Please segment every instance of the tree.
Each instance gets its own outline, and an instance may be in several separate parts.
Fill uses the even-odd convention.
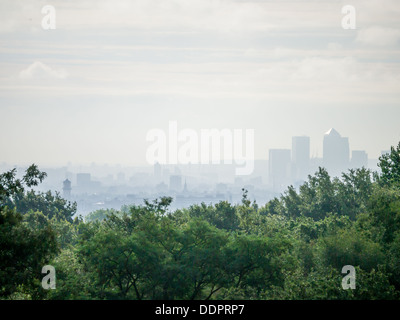
[[[24,193],[26,187],[30,188],[37,185],[42,182],[47,175],[45,172],[41,172],[36,165],[32,164],[25,172],[25,175],[20,179],[16,179],[16,170],[15,168],[7,172],[0,174],[0,208],[8,205],[8,206],[12,205],[15,198],[18,194]]]
[[[81,242],[79,249],[79,254],[83,259],[85,267],[87,271],[96,275],[96,282],[94,284],[98,290],[99,298],[118,299],[126,299],[133,298],[139,300],[146,298],[147,291],[146,282],[151,276],[153,271],[157,270],[158,262],[158,257],[157,248],[151,245],[138,234],[127,235],[122,231],[111,230],[107,228],[101,227],[95,235],[88,242]]]
[[[392,242],[400,228],[400,191],[396,188],[383,187],[377,186],[371,196],[367,207],[372,223],[383,228],[382,242],[387,243]]]
[[[396,148],[392,146],[390,153],[384,154],[379,158],[378,166],[381,170],[381,174],[377,175],[377,179],[380,185],[385,186],[394,186],[400,189],[400,141]]]
[[[331,266],[339,270],[341,270],[343,266],[348,265],[358,266],[364,270],[369,272],[373,269],[376,269],[379,265],[384,263],[384,255],[381,246],[377,243],[375,243],[362,234],[352,229],[341,229],[338,233],[319,238],[317,250],[318,249],[317,263],[327,267]]]
[[[43,276],[41,273],[42,267],[47,264],[54,257],[58,250],[56,239],[56,234],[45,216],[38,216],[36,223],[30,225],[23,222],[23,215],[17,211],[13,204],[17,195],[23,193],[26,187],[32,187],[42,181],[45,176],[45,173],[40,172],[34,164],[27,169],[25,174],[22,179],[15,179],[16,171],[15,169],[0,175],[0,249],[0,297],[8,297],[17,292],[24,294],[33,299],[43,298],[47,293],[40,287],[40,280]]]
[[[72,216],[76,213],[77,207],[76,202],[72,203],[62,198],[57,191],[54,196],[50,191],[43,193],[37,193],[31,189],[28,193],[18,193],[15,198],[15,205],[18,211],[24,214],[30,210],[39,211],[41,212],[50,219],[54,217],[58,220],[65,220],[69,222],[73,222]]]

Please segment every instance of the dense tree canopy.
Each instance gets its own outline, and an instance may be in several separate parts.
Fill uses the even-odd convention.
[[[44,296],[45,292],[39,290],[42,267],[56,254],[57,250],[56,233],[45,216],[38,212],[34,216],[35,223],[28,223],[24,222],[24,216],[15,208],[15,201],[17,197],[24,193],[26,187],[31,187],[36,185],[44,179],[45,173],[40,172],[34,165],[27,169],[25,174],[22,179],[16,179],[16,171],[12,170],[0,175],[0,289],[0,297],[18,296],[18,294],[33,298],[40,298]]]

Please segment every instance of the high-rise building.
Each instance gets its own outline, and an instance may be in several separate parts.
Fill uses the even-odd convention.
[[[119,172],[117,175],[117,181],[120,185],[121,184],[125,183],[125,174],[123,172]]]
[[[183,189],[183,194],[188,194],[189,192],[187,187],[187,183],[185,178],[184,188]]]
[[[93,192],[93,183],[91,179],[91,174],[89,173],[79,173],[76,175],[77,183],[76,192],[79,193]]]
[[[171,175],[170,178],[170,183],[169,187],[171,191],[179,192],[182,191],[182,177],[179,175]]]
[[[349,166],[349,142],[347,137],[342,137],[335,129],[331,128],[328,132],[325,133],[323,143],[323,165],[328,171],[331,176],[340,176],[342,172],[347,170]]]
[[[91,182],[91,174],[89,173],[78,173],[77,176],[77,183],[78,187],[82,187],[85,188],[89,186],[90,186]]]
[[[290,173],[291,161],[291,149],[269,149],[269,178],[273,188],[274,192],[280,192],[289,185],[291,172]]]
[[[292,138],[292,150],[293,176],[294,180],[304,180],[306,179],[310,169],[310,138],[306,136],[296,136]]]
[[[162,176],[162,168],[161,166],[157,161],[154,165],[153,170],[154,168],[154,176],[157,181],[161,180]]]
[[[364,167],[367,168],[368,166],[368,156],[366,152],[362,150],[353,150],[352,153],[351,164],[351,168],[360,168]]]

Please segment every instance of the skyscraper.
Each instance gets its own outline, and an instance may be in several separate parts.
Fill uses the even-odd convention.
[[[91,174],[89,173],[78,173],[77,176],[77,183],[78,187],[86,188],[90,186],[91,182]]]
[[[292,138],[292,155],[293,171],[294,169],[293,175],[294,180],[305,180],[309,174],[310,158],[310,138],[306,136],[296,136]]]
[[[360,168],[364,167],[367,168],[368,166],[368,156],[366,152],[362,150],[353,150],[352,153],[351,164],[351,168]]]
[[[169,187],[171,191],[180,192],[182,189],[182,177],[179,175],[171,175],[170,178],[170,183]]]
[[[153,170],[154,168],[154,176],[157,181],[160,181],[162,177],[162,168],[161,166],[157,161],[154,165]]]
[[[274,192],[281,192],[290,182],[290,175],[291,153],[291,149],[269,149],[269,178],[273,188]]]
[[[333,127],[327,132],[325,133],[323,143],[323,165],[328,171],[331,176],[340,176],[342,172],[348,169],[349,165],[349,142],[347,137],[342,137]]]

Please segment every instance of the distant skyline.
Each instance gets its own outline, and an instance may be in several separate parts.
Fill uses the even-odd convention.
[[[322,158],[324,133],[333,127],[344,137],[349,137],[350,150],[366,150],[370,159],[377,159],[381,152],[400,142],[400,2],[396,0],[315,1],[307,0],[258,1],[164,0],[112,1],[108,0],[62,1],[25,1],[5,0],[0,3],[0,161],[19,165],[33,163],[43,166],[63,166],[69,162],[73,164],[120,164],[124,166],[146,166],[147,132],[153,129],[167,130],[169,121],[176,120],[180,129],[255,129],[255,160],[267,160],[269,148],[291,148],[293,136],[310,136],[310,156]],[[350,4],[356,8],[357,26],[356,30],[343,30],[341,7]],[[57,30],[42,30],[42,7],[48,4],[56,8]]]

